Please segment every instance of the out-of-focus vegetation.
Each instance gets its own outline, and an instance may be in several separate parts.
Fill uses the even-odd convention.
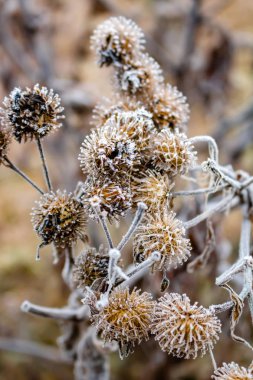
[[[89,38],[93,29],[98,23],[112,15],[123,15],[131,18],[142,27],[147,37],[147,49],[162,66],[167,80],[176,85],[188,98],[191,109],[189,135],[209,133],[217,138],[221,151],[221,160],[248,171],[252,175],[253,110],[253,67],[253,2],[249,0],[208,0],[204,1],[178,0],[77,0],[73,1],[63,0],[1,0],[0,5],[0,93],[1,100],[15,86],[29,86],[38,82],[56,90],[61,95],[66,117],[63,128],[53,136],[45,139],[46,152],[54,183],[71,191],[81,174],[77,158],[81,142],[89,129],[92,109],[101,96],[110,96],[111,89],[108,71],[99,69],[89,48]],[[59,266],[52,266],[51,250],[44,249],[39,263],[34,260],[37,240],[31,226],[29,213],[37,194],[25,183],[5,168],[0,168],[0,274],[1,278],[0,287],[1,300],[0,305],[0,337],[27,340],[54,346],[59,332],[59,325],[53,321],[22,314],[20,304],[27,298],[39,304],[58,307],[65,304],[67,290],[62,283]],[[210,365],[209,358],[186,361],[175,359],[157,351],[155,341],[140,346],[134,355],[121,362],[116,355],[112,357],[112,367],[113,379],[154,380],[206,380],[210,378]],[[7,380],[68,380],[73,378],[71,366],[23,354],[0,351],[0,379]],[[205,305],[225,297],[223,291],[214,289],[213,279],[217,260],[214,255],[205,269],[194,276],[186,273],[178,273],[176,282],[180,284],[180,291],[187,291],[191,298]],[[41,182],[41,169],[38,154],[32,142],[25,146],[13,143],[10,155],[16,163],[32,177]],[[251,353],[246,349],[233,343],[229,338],[229,325],[223,327],[223,343],[215,348],[215,354],[219,364],[227,360],[249,361]],[[220,228],[237,249],[239,234],[238,215],[234,212]],[[250,335],[246,317],[240,328],[245,335]],[[93,236],[94,241],[101,241],[101,236]]]

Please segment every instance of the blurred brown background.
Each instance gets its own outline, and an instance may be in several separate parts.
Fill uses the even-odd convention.
[[[253,174],[252,162],[253,120],[253,8],[252,0],[90,0],[0,0],[0,96],[1,100],[15,86],[30,86],[38,82],[54,89],[61,95],[66,117],[63,128],[52,136],[45,139],[45,148],[54,184],[72,191],[81,175],[77,158],[81,141],[90,128],[92,109],[101,96],[111,96],[110,69],[99,69],[89,48],[89,39],[93,29],[102,21],[113,15],[122,15],[132,18],[144,29],[147,39],[147,50],[161,65],[167,80],[178,86],[188,98],[191,108],[189,135],[209,133],[217,138],[223,163],[230,163]],[[0,167],[0,279],[0,348],[15,343],[20,339],[56,347],[56,339],[61,334],[57,322],[22,314],[20,305],[24,299],[44,305],[57,307],[66,304],[67,290],[61,281],[60,267],[52,266],[50,249],[43,249],[41,262],[35,262],[35,252],[38,240],[31,226],[29,213],[37,194],[5,167]],[[116,355],[112,355],[112,379],[144,380],[205,380],[210,379],[212,369],[209,357],[192,361],[174,359],[158,352],[156,343],[150,341],[139,348],[134,355],[121,362]],[[43,352],[43,347],[22,345],[24,354],[0,350],[0,380],[73,380],[71,365],[57,361],[57,351]],[[194,275],[179,273],[175,280],[174,290],[186,291],[192,298],[207,306],[212,302],[224,301],[227,295],[214,287],[214,275],[218,270],[215,256],[203,271],[199,271]],[[43,186],[40,163],[36,147],[31,143],[24,145],[13,143],[10,156],[16,164]],[[223,335],[214,352],[218,362],[237,360],[242,364],[248,365],[252,354],[240,344],[233,343],[229,337],[228,314],[223,317]],[[235,254],[238,245],[239,231],[238,214],[234,213],[219,227],[219,233],[228,238]],[[247,313],[240,326],[240,333],[249,339],[253,338]],[[222,263],[234,259],[226,256],[227,241],[223,238]],[[55,356],[55,360],[48,360],[47,356]],[[26,355],[27,350],[33,352],[32,356]],[[35,348],[40,349],[36,359]],[[95,236],[93,240],[102,240]]]

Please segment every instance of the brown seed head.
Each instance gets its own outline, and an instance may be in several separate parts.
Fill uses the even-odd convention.
[[[155,212],[156,214],[158,208],[162,209],[167,206],[168,196],[174,184],[170,182],[167,174],[163,175],[157,172],[149,170],[144,173],[142,172],[133,176],[131,179],[131,189],[133,200],[133,205],[136,207],[139,202],[142,202],[146,204],[148,208],[148,212]]]
[[[131,61],[143,50],[145,41],[143,31],[131,20],[121,16],[119,17],[112,17],[105,21],[96,28],[91,38],[91,46],[93,50],[95,50],[100,66],[104,65],[108,66],[112,64],[116,66],[128,64]]]
[[[59,128],[62,124],[58,121],[65,116],[61,115],[63,109],[60,105],[60,99],[58,95],[53,93],[53,90],[48,91],[46,87],[40,87],[37,83],[32,89],[28,88],[25,90],[21,90],[20,88],[16,88],[10,93],[9,97],[5,98],[3,103],[4,107],[0,109],[0,119],[3,124],[9,126],[15,139],[20,143],[23,139],[25,143],[29,139],[31,140],[35,138],[42,138],[48,134],[52,130]]]
[[[187,127],[189,119],[189,106],[186,98],[177,88],[170,85],[165,86],[160,88],[154,95],[152,101],[150,105],[150,110],[152,113],[154,122],[159,131],[164,128],[168,128],[172,131],[178,129],[183,132]]]
[[[95,248],[90,247],[86,248],[75,260],[75,265],[73,269],[73,277],[74,281],[79,288],[84,288],[88,286],[95,290],[102,290],[105,285],[106,279],[108,273],[108,269],[109,259],[108,250],[101,245],[98,252]]]
[[[177,132],[178,133],[171,133],[169,129],[164,129],[155,136],[153,143],[153,150],[152,147],[150,152],[153,164],[157,169],[166,172],[170,176],[182,175],[187,172],[189,168],[193,166],[196,160],[196,153],[193,149],[193,146],[187,138],[185,134]]]
[[[108,122],[104,126],[91,132],[85,139],[82,145],[79,158],[83,172],[88,174],[98,179],[102,175],[107,175],[110,177],[116,174],[120,174],[122,171],[129,172],[138,158],[135,141],[129,139],[127,135],[120,133],[116,125]]]
[[[175,218],[175,214],[166,208],[157,210],[157,213],[148,214],[137,230],[134,240],[134,258],[136,262],[140,262],[148,258],[155,251],[159,251],[161,255],[160,261],[156,262],[153,267],[154,270],[159,270],[168,269],[172,267],[174,268],[186,261],[190,255],[191,246],[189,240],[185,236],[185,230],[181,221]]]
[[[219,320],[210,310],[196,304],[190,305],[190,299],[185,295],[180,295],[176,293],[169,293],[160,298],[156,306],[152,327],[152,331],[162,350],[167,352],[172,355],[180,358],[182,357],[186,359],[192,358],[196,358],[199,352],[203,356],[210,346],[212,348],[214,343],[218,340],[218,335],[221,331],[221,324]]]
[[[108,304],[107,306],[103,308],[95,318],[95,324],[99,333],[101,333],[102,339],[106,342],[117,341],[121,350],[121,354],[124,355],[124,350],[131,351],[133,347],[144,339],[148,340],[149,334],[150,326],[153,315],[155,303],[152,299],[151,293],[141,293],[140,290],[133,289],[131,293],[128,288],[123,289],[117,288],[110,294]]]
[[[154,93],[156,93],[162,85],[164,80],[161,69],[158,63],[151,57],[147,54],[140,54],[138,59],[131,63],[126,67],[119,68],[116,72],[116,84],[119,91],[125,95],[129,95],[130,97],[134,95],[145,104],[149,105],[150,101],[153,97]]]
[[[41,238],[42,239],[42,243],[46,245],[54,242],[57,247],[65,248],[72,245],[74,243],[79,239],[86,240],[87,237],[85,233],[85,229],[87,222],[82,203],[78,200],[70,193],[69,194],[65,191],[57,190],[57,193],[51,192],[43,195],[40,200],[36,202],[38,204],[32,210],[32,222],[34,229]]]
[[[217,369],[212,377],[212,379],[219,380],[252,380],[253,378],[253,373],[249,370],[243,367],[240,367],[237,363],[233,362],[229,363],[230,364],[223,363],[223,366]]]
[[[94,181],[90,178],[88,178],[84,185],[83,189],[84,195],[82,198],[83,205],[88,214],[92,218],[97,218],[98,213],[103,215],[107,217],[110,222],[114,219],[118,219],[119,216],[123,216],[127,210],[132,206],[130,190],[128,186],[114,182],[109,179],[102,183],[98,180]]]

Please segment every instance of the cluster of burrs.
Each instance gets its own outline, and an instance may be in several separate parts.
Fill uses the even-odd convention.
[[[65,256],[63,278],[78,299],[90,308],[89,318],[99,337],[107,344],[117,342],[121,357],[127,356],[140,342],[154,336],[162,350],[177,357],[188,359],[210,352],[215,368],[213,379],[231,380],[252,378],[252,365],[248,370],[232,362],[217,369],[212,351],[221,331],[221,323],[215,314],[233,307],[241,316],[243,300],[252,293],[252,262],[247,244],[250,240],[249,225],[252,209],[247,211],[243,226],[239,262],[217,280],[217,285],[226,287],[230,292],[232,301],[207,308],[191,303],[186,294],[166,293],[156,301],[150,292],[142,292],[133,285],[149,270],[164,272],[160,291],[165,291],[169,283],[166,273],[187,261],[190,256],[191,245],[186,233],[188,229],[207,219],[217,212],[246,201],[245,192],[249,190],[253,179],[244,173],[239,175],[219,165],[218,160],[218,149],[214,140],[208,136],[187,137],[185,133],[189,117],[189,108],[185,97],[174,87],[165,83],[159,64],[145,52],[145,41],[143,33],[132,21],[122,17],[113,17],[101,24],[95,31],[91,40],[100,66],[113,66],[115,95],[95,107],[93,122],[96,126],[83,141],[79,158],[85,179],[77,185],[73,193],[58,189],[54,190],[51,183],[41,141],[49,133],[61,126],[62,111],[59,96],[39,85],[23,90],[16,87],[4,101],[0,113],[0,163],[10,168],[20,175],[42,194],[32,211],[32,224],[41,240],[39,248],[52,243],[58,256],[64,250]],[[20,143],[35,140],[38,146],[43,166],[48,191],[42,190],[9,160],[9,147],[13,138]],[[225,191],[229,195],[188,222],[184,222],[177,217],[171,200],[178,196],[206,195]],[[23,310],[59,319],[80,321],[88,319],[83,307],[56,309],[44,308],[25,302]],[[196,184],[194,170],[209,173],[210,187],[185,191],[172,192],[177,179],[190,175]],[[101,222],[109,247],[101,246],[97,249],[88,245],[87,228],[89,217]],[[115,247],[107,223],[112,223],[132,211],[136,212],[132,223],[120,242]],[[234,291],[226,284],[240,271],[245,274],[245,286],[237,302]],[[197,165],[194,145],[200,142],[208,143],[210,157],[201,165]],[[122,250],[133,235],[133,265],[125,269],[121,258]],[[73,257],[73,245],[80,239],[87,245],[77,257]],[[238,321],[238,317],[233,320],[232,331]]]

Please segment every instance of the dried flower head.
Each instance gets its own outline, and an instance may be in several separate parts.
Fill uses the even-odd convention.
[[[128,138],[127,134],[122,134],[114,123],[109,122],[110,118],[107,123],[102,127],[93,131],[85,138],[81,148],[79,158],[83,172],[91,175],[97,178],[101,175],[113,175],[131,170],[135,162],[138,158],[135,142]]]
[[[110,125],[118,130],[121,134],[135,143],[136,149],[141,159],[143,156],[146,152],[149,147],[150,142],[153,138],[154,126],[152,119],[152,115],[148,112],[142,107],[134,111],[122,112],[121,111],[115,112],[105,125]]]
[[[52,192],[44,194],[39,201],[35,202],[38,204],[32,210],[32,222],[34,229],[41,238],[42,240],[42,245],[46,245],[54,242],[57,248],[58,247],[64,248],[70,246],[78,240],[76,239],[86,240],[85,229],[87,222],[82,203],[78,200],[70,193],[69,194],[65,191],[56,190],[58,191],[56,193]]]
[[[0,125],[0,165],[3,163],[4,159],[8,152],[9,145],[11,142],[11,133],[9,129],[7,127]]]
[[[134,59],[144,48],[145,39],[142,30],[131,20],[121,16],[119,17],[112,17],[105,21],[96,28],[91,38],[91,47],[96,52],[100,66],[106,65],[107,66],[113,64],[117,66],[126,64]]]
[[[170,85],[165,85],[167,86],[162,87],[154,94],[150,109],[153,115],[153,119],[156,126],[159,130],[164,128],[168,128],[173,131],[177,129],[181,130],[185,130],[187,126],[189,119],[189,106],[186,98],[177,88]]]
[[[157,169],[168,173],[168,175],[173,176],[186,173],[194,164],[196,160],[196,152],[193,150],[194,148],[185,134],[177,132],[173,133],[168,129],[164,129],[155,136],[153,143],[153,148],[151,152],[152,161],[154,165]]]
[[[112,98],[104,98],[100,103],[96,105],[93,111],[93,117],[92,124],[97,127],[100,127],[106,123],[111,116],[115,113],[131,111],[135,111],[144,106],[133,97],[121,97],[118,93]]]
[[[213,344],[218,340],[218,335],[221,331],[221,324],[219,320],[210,310],[196,304],[190,305],[190,299],[185,295],[180,295],[176,293],[169,293],[171,294],[166,294],[160,298],[156,306],[155,315],[153,322],[152,331],[162,350],[177,357],[182,357],[186,359],[192,358],[196,358],[199,352],[200,352],[203,357],[209,347],[213,348]]]
[[[135,345],[139,343],[144,339],[148,339],[151,321],[153,316],[154,308],[155,304],[152,300],[151,294],[145,292],[141,294],[140,290],[133,289],[131,293],[128,288],[117,288],[110,294],[107,306],[103,308],[95,318],[95,323],[98,331],[105,342],[117,341],[119,345],[120,351],[122,356],[126,355],[132,350]]]
[[[82,200],[84,207],[88,214],[92,218],[96,218],[98,213],[100,213],[108,218],[109,222],[110,221],[124,215],[126,211],[130,208],[132,204],[130,191],[128,186],[120,184],[110,181],[110,179],[106,180],[104,183],[100,183],[98,180],[94,181],[90,178],[88,178],[84,185],[83,190],[84,196],[83,194]]]
[[[94,247],[88,247],[76,258],[75,263],[72,274],[73,274],[73,279],[77,286],[83,288],[88,286],[95,290],[105,290],[105,284],[108,272],[108,268],[109,260],[108,250],[101,245],[98,252]]]
[[[158,210],[156,214],[148,214],[138,228],[135,235],[134,242],[134,258],[137,263],[147,259],[155,251],[159,251],[162,259],[154,264],[153,269],[156,270],[168,269],[172,267],[177,267],[177,265],[182,263],[187,260],[190,255],[191,246],[189,240],[185,236],[185,230],[181,221],[175,218],[175,214],[166,208]]]
[[[214,371],[214,375],[211,377],[216,380],[252,380],[253,377],[253,373],[245,368],[244,367],[240,367],[237,363],[232,362],[228,364],[224,363],[223,362],[223,366]]]
[[[158,63],[151,57],[147,54],[141,54],[137,60],[128,65],[128,67],[122,67],[116,71],[116,84],[118,87],[119,91],[132,96],[134,95],[145,103],[149,102],[153,98],[153,94],[157,92],[162,84],[164,80],[161,69]]]
[[[169,194],[174,184],[170,182],[167,174],[163,175],[157,172],[150,170],[137,174],[131,178],[131,189],[133,201],[133,205],[136,206],[140,202],[145,203],[149,210],[150,213],[152,211],[157,212],[158,207],[159,208],[163,209],[167,204]]]
[[[53,93],[53,90],[48,91],[46,87],[40,87],[37,83],[32,89],[28,88],[21,90],[20,88],[16,88],[10,93],[9,97],[5,98],[3,103],[4,107],[0,111],[2,123],[10,126],[13,135],[18,142],[25,141],[35,138],[41,138],[47,135],[52,130],[60,127],[61,123],[58,121],[65,116],[59,114],[61,114],[64,108],[60,106],[60,99],[58,95]]]

